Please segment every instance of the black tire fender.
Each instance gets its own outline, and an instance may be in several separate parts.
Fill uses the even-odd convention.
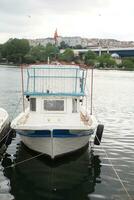
[[[94,140],[94,144],[96,145],[100,145],[101,141],[104,128],[104,125],[100,124],[97,126],[96,134]]]

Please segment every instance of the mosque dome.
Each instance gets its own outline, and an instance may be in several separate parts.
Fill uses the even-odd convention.
[[[120,56],[116,53],[114,53],[110,55],[112,56],[110,57],[115,58],[119,58]]]

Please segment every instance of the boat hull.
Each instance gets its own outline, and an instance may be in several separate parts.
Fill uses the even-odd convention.
[[[67,135],[67,131],[66,130],[64,135],[64,130],[60,130],[60,132],[58,135],[58,131],[54,132],[44,131],[45,132],[42,131],[41,130],[39,135],[39,131],[28,132],[24,131],[18,132],[20,134],[22,142],[29,148],[35,151],[43,153],[48,155],[52,158],[53,158],[60,155],[65,154],[76,151],[77,150],[83,147],[88,143],[91,136],[91,132],[87,131],[83,132],[80,131],[76,133],[70,134],[71,130]]]
[[[8,115],[7,111],[1,108],[0,109],[0,146],[1,144],[4,140],[5,138],[6,140],[6,134],[8,137],[8,132],[10,129],[9,115]]]

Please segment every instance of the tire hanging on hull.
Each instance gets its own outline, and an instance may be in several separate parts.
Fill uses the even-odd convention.
[[[104,125],[100,124],[99,124],[97,128],[96,133],[94,140],[94,144],[96,145],[100,145],[101,141],[104,128]]]

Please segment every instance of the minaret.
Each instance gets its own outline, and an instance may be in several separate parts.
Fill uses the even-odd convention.
[[[56,47],[58,44],[58,38],[57,27],[54,34],[54,39]]]

